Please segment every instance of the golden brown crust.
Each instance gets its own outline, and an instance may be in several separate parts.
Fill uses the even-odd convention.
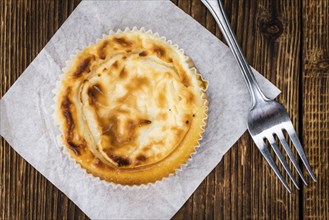
[[[172,173],[188,160],[195,150],[204,128],[207,115],[206,94],[206,83],[196,74],[192,60],[185,57],[179,50],[160,39],[150,34],[135,31],[110,35],[96,44],[85,49],[77,55],[73,62],[64,75],[57,95],[56,108],[59,123],[63,133],[63,140],[71,155],[81,166],[94,175],[111,182],[129,185],[135,185],[154,182]]]

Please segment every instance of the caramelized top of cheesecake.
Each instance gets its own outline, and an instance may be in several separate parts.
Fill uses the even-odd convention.
[[[161,39],[150,34],[137,31],[133,31],[111,35],[84,50],[78,54],[64,75],[57,98],[57,114],[63,133],[63,139],[65,143],[76,157],[81,157],[80,163],[93,161],[95,166],[101,164],[109,169],[136,169],[155,165],[173,153],[182,142],[190,130],[194,120],[197,116],[206,117],[199,112],[204,108],[204,99],[201,99],[207,86],[190,66],[188,59],[181,51]]]

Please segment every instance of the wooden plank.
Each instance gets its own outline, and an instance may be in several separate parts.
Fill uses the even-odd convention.
[[[298,90],[299,68],[299,44],[300,38],[299,27],[299,6],[298,1],[258,1],[257,4],[251,4],[248,8],[255,16],[248,16],[244,19],[254,24],[246,28],[242,26],[241,33],[246,29],[251,30],[248,35],[254,40],[254,45],[245,41],[242,42],[242,49],[247,50],[254,47],[256,49],[247,54],[247,58],[254,67],[279,87],[283,91],[278,100],[283,103],[292,117],[294,123],[298,128]],[[245,201],[245,204],[251,202],[251,218],[294,219],[298,218],[299,212],[299,202],[298,193],[288,194],[252,143],[253,147],[250,149],[251,183],[250,201]],[[245,42],[247,46],[243,46]]]
[[[329,2],[326,0],[317,1],[303,0],[303,49],[302,58],[304,59],[303,66],[302,85],[301,89],[303,97],[302,107],[304,112],[303,117],[303,143],[305,147],[305,152],[314,171],[317,178],[317,183],[313,183],[303,189],[303,215],[305,219],[329,219],[329,189],[328,185],[329,181]]]

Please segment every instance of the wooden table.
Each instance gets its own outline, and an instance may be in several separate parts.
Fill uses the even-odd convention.
[[[300,191],[294,190],[290,195],[283,187],[262,157],[246,132],[242,137],[224,157],[220,163],[202,183],[192,196],[175,216],[174,219],[236,219],[247,218],[296,219],[300,218],[311,219],[329,219],[329,13],[329,0],[291,0],[287,1],[263,0],[224,0],[224,6],[238,40],[250,64],[282,90],[278,100],[285,105],[300,136],[310,163],[316,174],[318,182],[303,186]],[[0,98],[5,93],[40,51],[78,4],[80,0],[0,0],[1,31],[0,44]],[[1,137],[0,162],[0,219],[87,219],[86,215],[78,208],[62,193],[26,162]],[[199,0],[174,0],[172,1],[222,40],[222,36],[212,17]]]

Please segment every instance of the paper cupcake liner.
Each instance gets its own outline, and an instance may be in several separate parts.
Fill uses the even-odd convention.
[[[135,27],[131,28],[127,27],[123,30],[119,29],[116,31],[111,30],[108,34],[103,34],[101,39],[97,39],[95,43],[89,43],[88,45],[84,46],[80,50],[76,50],[65,63],[65,67],[63,68],[55,87],[52,91],[54,104],[52,106],[52,117],[55,125],[61,132],[56,138],[57,144],[60,148],[61,152],[66,156],[75,169],[82,171],[90,180],[96,184],[101,184],[112,187],[116,188],[127,189],[146,189],[150,187],[154,187],[159,184],[169,181],[174,177],[178,177],[180,173],[184,172],[189,164],[192,163],[194,155],[196,154],[201,142],[203,134],[206,128],[208,116],[208,101],[206,92],[207,86],[204,90],[202,84],[205,83],[208,85],[208,83],[202,76],[196,68],[192,60],[189,56],[186,56],[184,50],[180,48],[177,44],[173,44],[171,40],[167,40],[166,37],[162,36],[158,33],[151,30],[147,30],[143,27],[139,28]],[[114,34],[125,33],[129,32],[138,32],[150,34],[159,39],[169,44],[178,50],[184,56],[189,68],[199,79],[199,85],[201,89],[202,93],[201,99],[203,100],[205,108],[204,112],[205,116],[202,121],[201,130],[197,144],[194,148],[194,151],[186,161],[186,162],[181,164],[181,166],[176,169],[171,173],[154,182],[147,183],[135,185],[126,185],[118,183],[111,182],[103,179],[90,173],[77,162],[70,154],[68,148],[64,143],[62,137],[62,133],[58,116],[56,112],[57,96],[61,88],[63,79],[65,74],[73,63],[73,62],[77,55],[87,48],[95,44],[109,36]]]

